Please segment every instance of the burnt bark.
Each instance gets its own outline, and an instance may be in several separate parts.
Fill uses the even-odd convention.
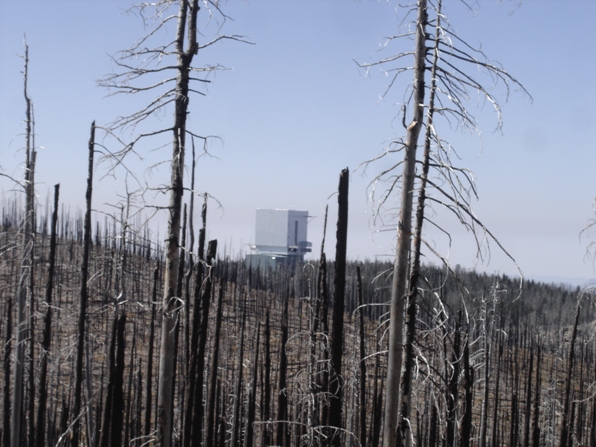
[[[160,358],[157,420],[158,430],[158,443],[164,447],[170,447],[172,442],[173,422],[172,404],[174,400],[173,392],[175,363],[175,338],[180,298],[175,295],[178,282],[178,275],[182,197],[184,191],[183,180],[186,132],[186,122],[188,113],[190,70],[192,60],[198,49],[196,38],[197,13],[199,9],[198,0],[193,0],[189,2],[180,0],[175,43],[178,60],[176,87],[175,109],[171,166],[170,196],[165,269]],[[184,45],[188,21],[188,44]]]
[[[213,361],[208,385],[209,387],[208,404],[206,422],[206,441],[205,445],[209,446],[214,444],[216,433],[216,409],[217,391],[218,387],[217,385],[219,358],[219,349],[221,326],[223,314],[223,300],[225,288],[225,282],[221,278],[219,285],[219,290],[217,306],[216,323],[214,334]]]
[[[580,307],[578,304],[575,319],[569,351],[567,369],[567,374],[565,387],[564,406],[562,416],[560,442],[560,447],[567,447],[569,440],[569,436],[573,422],[570,412],[571,400],[572,375],[575,358],[574,354],[580,311]]]
[[[339,184],[337,234],[334,285],[331,343],[331,369],[332,376],[330,384],[331,398],[330,396],[329,422],[330,428],[334,431],[330,439],[330,445],[339,447],[342,443],[342,433],[343,393],[343,377],[342,372],[343,350],[343,336],[345,301],[345,287],[347,240],[348,216],[348,200],[349,172],[347,168],[341,171]]]
[[[54,284],[56,249],[59,191],[60,184],[54,186],[54,207],[51,224],[50,249],[49,257],[48,276],[46,287],[45,302],[47,307],[44,319],[44,327],[43,331],[40,358],[41,362],[38,394],[39,398],[37,417],[36,447],[45,447],[47,394],[48,388],[47,379],[48,359],[50,352],[51,344],[52,322],[52,299]]]
[[[203,391],[205,363],[205,356],[207,340],[207,332],[209,321],[209,314],[213,280],[213,264],[217,249],[217,240],[213,240],[208,243],[207,257],[206,261],[208,270],[205,282],[205,287],[201,296],[201,318],[197,351],[193,354],[197,358],[192,362],[197,364],[195,375],[190,378],[195,381],[193,400],[192,437],[192,447],[200,447],[203,436],[202,428],[203,429],[204,410],[203,403]]]
[[[91,126],[91,134],[88,147],[88,174],[86,194],[86,209],[84,221],[84,235],[83,256],[81,268],[80,303],[77,331],[77,348],[75,372],[74,402],[71,416],[73,419],[73,424],[71,442],[71,447],[79,447],[80,421],[82,389],[83,373],[83,364],[88,298],[88,290],[87,285],[89,274],[89,259],[91,243],[91,209],[93,185],[93,172],[94,156],[95,134],[95,121]]]
[[[278,400],[276,442],[279,445],[288,445],[289,434],[288,427],[288,411],[287,407],[288,403],[288,398],[286,389],[288,361],[286,350],[286,344],[288,340],[288,310],[289,292],[284,298],[282,319],[281,324],[280,356],[279,371]]]
[[[359,367],[359,377],[360,381],[359,386],[359,421],[360,429],[359,438],[361,447],[366,447],[366,423],[367,419],[366,416],[367,412],[366,403],[366,385],[367,377],[366,372],[365,349],[365,335],[364,316],[362,284],[361,271],[359,265],[356,270],[357,274],[357,289],[359,312],[359,352],[360,356]]]
[[[403,358],[402,353],[404,322],[404,312],[407,283],[408,267],[411,248],[412,226],[412,214],[417,146],[424,116],[426,53],[427,0],[419,0],[417,8],[418,14],[416,32],[416,43],[413,87],[414,91],[414,115],[412,121],[407,130],[402,178],[401,205],[398,229],[398,234],[391,295],[388,362],[383,433],[383,447],[394,447],[398,441],[397,437],[398,415],[400,404],[399,392]]]
[[[144,430],[143,431],[145,437],[149,437],[151,432],[151,417],[152,409],[153,387],[153,362],[154,350],[155,328],[157,290],[159,275],[159,267],[155,267],[153,274],[153,287],[151,305],[151,316],[149,340],[149,345],[148,349],[147,362],[145,408]]]
[[[12,337],[12,297],[7,297],[6,316],[6,328],[4,350],[3,371],[4,369],[3,386],[3,419],[2,442],[4,446],[11,446],[11,419],[10,394],[11,372],[10,374],[11,361],[12,345],[11,341]]]

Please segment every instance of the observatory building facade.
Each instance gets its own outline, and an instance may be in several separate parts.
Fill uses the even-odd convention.
[[[311,252],[312,244],[307,239],[308,211],[301,211],[282,209],[257,209],[256,214],[255,237],[255,244],[251,245],[252,253],[246,255],[246,264],[255,267],[259,266],[264,267],[270,266],[274,268],[280,264],[300,262],[304,260],[304,254]]]

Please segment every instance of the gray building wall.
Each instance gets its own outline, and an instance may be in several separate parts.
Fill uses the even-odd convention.
[[[255,241],[255,248],[258,253],[299,254],[303,254],[310,251],[310,244],[307,240],[308,211],[303,211],[276,209],[257,209],[256,214]]]

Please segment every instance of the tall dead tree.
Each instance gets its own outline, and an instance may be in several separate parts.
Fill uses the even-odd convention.
[[[11,428],[11,446],[18,447],[22,444],[21,436],[22,432],[23,416],[25,357],[25,344],[27,337],[27,321],[26,316],[27,298],[32,296],[33,291],[31,287],[33,279],[32,272],[34,217],[34,174],[36,153],[34,142],[33,119],[33,105],[28,93],[28,47],[25,42],[24,93],[26,104],[26,146],[25,177],[23,186],[26,197],[26,206],[22,228],[21,270],[19,276],[19,281],[16,300],[17,306],[16,339],[14,369],[14,383],[12,397]]]
[[[338,212],[334,287],[331,342],[331,357],[332,379],[330,384],[331,392],[329,414],[329,425],[334,432],[329,440],[331,446],[338,446],[342,444],[341,440],[343,397],[344,393],[343,386],[342,366],[343,354],[343,337],[345,298],[346,259],[347,245],[349,172],[347,168],[341,171],[338,192]]]
[[[475,90],[495,107],[498,117],[498,128],[501,124],[500,108],[497,101],[472,74],[467,73],[465,66],[470,65],[485,72],[504,85],[508,94],[511,83],[526,92],[518,82],[499,66],[489,62],[480,50],[475,49],[457,36],[450,27],[442,8],[442,0],[429,3],[425,0],[418,0],[409,11],[416,13],[412,28],[405,33],[387,38],[386,48],[405,38],[414,38],[414,50],[399,52],[380,61],[359,65],[367,69],[377,65],[392,77],[387,93],[399,75],[411,70],[414,77],[402,109],[402,120],[406,137],[395,140],[377,160],[398,152],[403,153],[403,157],[376,177],[372,184],[372,198],[376,201],[375,191],[379,183],[387,181],[388,186],[376,203],[380,210],[401,180],[399,221],[397,225],[397,243],[392,286],[390,313],[388,362],[383,442],[385,447],[394,447],[398,441],[409,445],[412,438],[408,432],[410,426],[411,368],[414,353],[411,348],[415,335],[416,300],[422,242],[422,228],[428,217],[424,214],[428,201],[434,202],[456,216],[457,220],[475,235],[480,257],[483,249],[479,241],[485,240],[476,233],[482,232],[502,249],[501,245],[471,211],[470,200],[477,195],[469,170],[453,166],[450,159],[452,148],[437,132],[436,116],[458,121],[463,128],[476,129],[476,122],[465,106],[464,101],[470,92]],[[408,303],[408,335],[405,341],[405,304]],[[413,57],[412,66],[401,66],[402,59]],[[424,151],[421,158],[417,153],[422,134]],[[416,215],[413,210],[414,196],[418,197]],[[431,253],[438,256],[441,261],[448,262],[431,248]],[[402,428],[397,440],[397,425]],[[412,114],[411,118],[406,115],[409,109]],[[395,172],[401,167],[401,175]]]
[[[140,4],[137,9],[151,30],[129,49],[122,52],[113,60],[120,72],[109,75],[100,81],[100,85],[114,89],[115,93],[158,94],[145,107],[130,115],[117,118],[109,128],[110,135],[126,128],[134,128],[149,117],[168,108],[173,108],[174,119],[171,127],[140,134],[118,152],[111,152],[107,158],[115,166],[120,166],[127,155],[133,152],[137,141],[150,137],[162,137],[169,133],[172,139],[172,150],[170,160],[171,173],[167,190],[169,194],[165,263],[159,372],[158,384],[157,441],[163,447],[171,446],[174,425],[173,414],[176,328],[179,310],[183,307],[182,299],[177,292],[179,277],[181,212],[184,189],[183,175],[185,167],[186,140],[188,135],[207,140],[186,128],[191,93],[204,94],[192,85],[209,82],[207,75],[221,67],[217,66],[197,67],[193,65],[194,58],[201,51],[223,39],[242,40],[239,36],[219,35],[220,24],[213,39],[200,45],[197,39],[199,33],[199,13],[202,8],[205,12],[205,24],[214,23],[213,16],[218,15],[224,22],[226,18],[217,2],[200,2],[196,0],[160,0],[156,2]],[[159,39],[171,21],[177,21],[175,39],[167,44],[157,44],[151,49],[154,40]],[[155,76],[170,76],[155,82]],[[171,10],[177,6],[177,13]]]
[[[47,307],[44,319],[44,326],[40,357],[41,363],[41,369],[39,381],[39,400],[37,416],[36,447],[45,447],[45,436],[47,393],[48,388],[47,381],[47,375],[48,359],[50,354],[52,321],[52,296],[53,296],[56,249],[59,191],[59,184],[55,184],[54,207],[51,223],[50,250],[49,257],[48,276],[46,288],[45,302]]]
[[[83,362],[88,300],[88,290],[87,283],[89,276],[89,260],[91,244],[91,211],[93,184],[94,150],[95,144],[95,122],[92,122],[90,139],[88,145],[88,173],[86,195],[86,210],[84,220],[84,234],[83,257],[81,265],[80,288],[80,302],[77,331],[77,347],[76,352],[75,375],[74,403],[71,417],[73,418],[71,442],[72,447],[79,447],[81,409],[83,370]]]
[[[178,279],[179,245],[182,198],[184,190],[183,181],[186,129],[186,120],[188,111],[190,71],[192,60],[198,50],[196,24],[197,26],[198,0],[194,0],[191,4],[184,1],[179,1],[178,25],[176,36],[176,50],[178,66],[175,93],[175,109],[173,133],[168,230],[166,242],[166,254],[162,322],[159,375],[158,382],[158,442],[165,447],[170,447],[173,428],[173,403],[175,325],[178,318],[179,298],[175,295]],[[188,42],[185,43],[185,32],[188,25]]]

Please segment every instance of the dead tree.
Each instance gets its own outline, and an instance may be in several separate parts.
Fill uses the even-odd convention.
[[[3,411],[2,434],[2,443],[6,446],[10,446],[11,428],[10,395],[10,385],[11,381],[10,366],[10,362],[12,351],[11,341],[12,337],[12,298],[8,296],[6,311],[6,328],[3,367],[4,376],[3,379]]]
[[[213,23],[210,19],[217,15],[225,22],[226,17],[217,3],[209,2],[201,3],[197,0],[175,2],[166,0],[150,3],[143,3],[136,8],[151,30],[129,49],[122,52],[113,60],[120,72],[106,76],[99,85],[114,89],[115,93],[157,94],[146,106],[131,115],[117,118],[109,127],[109,133],[114,136],[117,131],[135,127],[157,112],[161,112],[173,108],[173,126],[138,135],[121,150],[109,153],[107,158],[114,168],[122,165],[126,156],[133,153],[139,140],[151,137],[162,137],[170,133],[172,150],[170,160],[171,174],[168,186],[169,202],[166,207],[168,213],[162,317],[159,376],[158,383],[157,442],[164,447],[171,446],[174,423],[172,410],[175,363],[175,330],[179,311],[184,305],[177,291],[180,255],[180,237],[182,201],[184,190],[183,175],[185,168],[186,139],[188,135],[204,140],[208,139],[191,132],[186,126],[191,94],[205,94],[195,88],[195,84],[209,82],[208,75],[221,67],[217,66],[197,67],[193,64],[195,56],[202,50],[224,39],[243,40],[238,36],[221,36],[217,28],[217,36],[203,44],[199,44],[199,13],[202,8],[205,15],[204,24]],[[176,32],[174,40],[167,44],[151,44],[166,30],[168,23],[176,21]],[[167,76],[156,82],[155,76]],[[177,13],[171,10],[177,6]]]
[[[16,339],[14,369],[14,383],[12,397],[11,428],[11,446],[18,447],[23,443],[21,439],[23,419],[25,356],[25,343],[28,335],[27,326],[28,322],[26,318],[27,297],[34,293],[31,288],[33,277],[32,273],[34,217],[34,174],[36,153],[34,144],[33,121],[33,106],[28,93],[28,47],[25,43],[24,94],[26,105],[26,148],[25,177],[23,186],[26,196],[26,206],[22,228],[21,270],[19,274],[19,281],[16,300],[17,304]]]
[[[347,168],[340,173],[338,201],[338,213],[337,232],[333,306],[331,342],[331,356],[332,378],[330,385],[331,391],[329,414],[329,424],[334,432],[330,439],[330,445],[335,446],[341,445],[341,440],[343,401],[344,392],[343,387],[342,365],[343,355],[343,335],[345,300],[346,254],[347,246],[348,210],[348,198],[349,172]]]
[[[88,173],[86,195],[86,209],[84,221],[84,236],[83,257],[81,266],[80,287],[80,302],[77,331],[77,342],[75,372],[75,381],[73,410],[70,416],[73,418],[72,425],[71,447],[79,447],[82,390],[83,372],[83,362],[88,300],[88,290],[87,283],[89,276],[89,261],[91,242],[91,211],[93,184],[94,150],[95,144],[95,121],[91,126],[90,139],[88,145]]]
[[[411,398],[411,370],[413,350],[408,347],[414,338],[414,327],[423,226],[427,219],[425,212],[429,200],[444,208],[476,236],[478,251],[482,257],[481,232],[490,238],[508,255],[501,245],[471,211],[470,201],[477,194],[469,171],[453,166],[450,160],[451,147],[439,136],[436,117],[457,120],[463,128],[475,129],[476,122],[463,103],[470,91],[476,91],[495,107],[498,117],[498,127],[501,126],[501,110],[495,97],[464,67],[468,65],[485,72],[504,85],[508,94],[511,84],[525,92],[521,84],[500,67],[487,61],[485,55],[459,38],[449,26],[442,8],[442,0],[429,4],[425,0],[420,0],[409,10],[416,13],[411,31],[388,38],[386,47],[403,37],[414,38],[414,50],[401,52],[376,62],[359,65],[367,69],[377,65],[392,77],[387,93],[399,75],[412,69],[413,80],[402,109],[402,120],[406,138],[393,141],[377,160],[401,151],[404,155],[397,163],[382,171],[372,183],[372,198],[376,201],[375,191],[379,183],[387,181],[388,186],[375,205],[380,209],[401,182],[400,211],[397,227],[397,242],[390,310],[388,364],[384,421],[384,447],[393,447],[397,441],[397,426],[401,427],[401,441],[409,445],[412,439],[409,434]],[[408,317],[410,324],[408,339],[404,341],[404,326],[406,301],[410,306]],[[410,67],[400,65],[403,59],[413,57],[413,63]],[[443,262],[448,261],[429,246],[429,251]],[[421,157],[417,154],[421,134],[424,151]],[[413,202],[417,191],[418,200],[415,216],[413,210]],[[412,118],[407,117],[408,108],[412,114]],[[428,174],[433,167],[433,175]]]
[[[572,376],[575,358],[574,354],[580,311],[581,308],[578,302],[574,324],[573,326],[571,340],[569,350],[567,368],[567,375],[565,383],[564,406],[562,416],[560,442],[559,443],[560,447],[566,447],[568,443],[568,438],[574,418],[570,416],[570,403],[572,395]]]
[[[48,276],[46,287],[45,303],[47,307],[44,319],[44,326],[40,357],[41,363],[41,369],[39,381],[39,400],[37,416],[36,447],[45,447],[45,437],[47,394],[48,389],[47,380],[47,370],[51,344],[52,314],[52,296],[53,296],[56,249],[59,190],[59,184],[55,185],[54,200],[54,207],[51,224],[50,249],[49,257]]]

